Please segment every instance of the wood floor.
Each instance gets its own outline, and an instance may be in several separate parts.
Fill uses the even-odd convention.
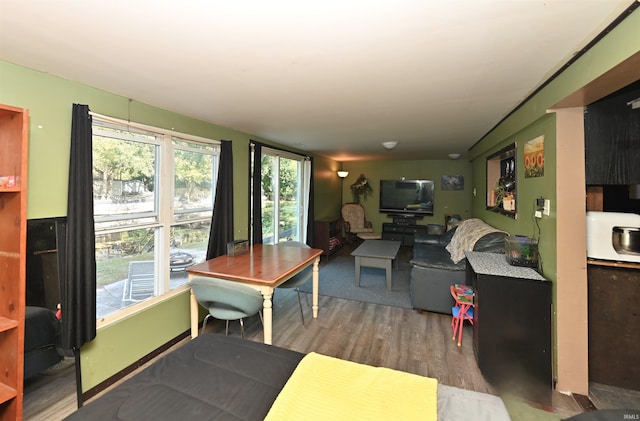
[[[458,347],[451,334],[450,316],[329,297],[319,296],[320,311],[318,319],[312,319],[310,307],[303,301],[306,326],[302,324],[295,292],[291,290],[278,290],[274,298],[273,341],[275,345],[306,353],[312,351],[361,363],[390,368],[436,378],[443,384],[486,393],[499,394],[484,379],[477,366],[472,348],[472,330],[469,326],[465,328],[462,346]],[[61,419],[76,409],[74,371],[72,367],[51,376],[40,376],[25,386],[24,419],[53,421]],[[524,399],[526,404],[558,415],[555,419],[564,418],[581,412],[581,408],[572,397],[553,392],[551,402],[529,402]],[[245,339],[262,342],[263,336],[262,327],[258,316],[245,321]],[[224,324],[219,321],[207,325],[207,331],[224,333]],[[239,335],[239,324],[233,322],[230,326],[230,335]]]

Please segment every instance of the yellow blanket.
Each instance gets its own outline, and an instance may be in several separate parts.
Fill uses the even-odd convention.
[[[343,420],[347,421],[378,420],[392,421],[399,420],[437,420],[437,380],[391,369],[369,366],[314,353],[310,353],[304,357],[276,399],[265,420],[276,421],[284,421]]]

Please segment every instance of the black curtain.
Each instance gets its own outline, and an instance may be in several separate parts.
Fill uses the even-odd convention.
[[[73,351],[76,358],[76,375],[78,398],[78,406],[82,405],[81,373],[79,352],[82,345],[94,339],[96,335],[96,277],[95,244],[92,169],[92,122],[87,105],[73,104],[69,174],[65,256],[66,275],[62,283],[62,344],[65,349]]]
[[[232,141],[222,140],[221,143],[220,160],[219,164],[213,215],[212,220],[206,258],[208,260],[226,254],[227,243],[234,240],[234,229],[233,218],[234,214],[233,197],[233,164]]]
[[[253,172],[250,176],[252,184],[252,195],[250,203],[252,204],[250,218],[251,216],[252,244],[262,244],[262,230],[261,181],[261,161],[262,155],[261,150],[263,146],[259,143],[256,142],[249,145],[253,148],[253,164],[252,166]]]

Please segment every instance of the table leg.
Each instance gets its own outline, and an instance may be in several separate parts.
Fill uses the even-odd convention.
[[[360,285],[361,263],[361,259],[360,256],[356,256],[355,259],[355,268],[356,286],[359,287]]]
[[[192,289],[190,292],[190,309],[191,331],[191,339],[196,338],[198,335],[198,304]]]
[[[320,257],[317,257],[313,263],[312,276],[312,306],[313,318],[317,318],[318,314],[318,301],[319,279],[319,267]]]
[[[263,292],[263,299],[264,297],[263,305],[263,321],[264,339],[264,343],[271,345],[272,343],[272,298],[273,290],[267,293]]]
[[[386,269],[385,267],[386,273],[386,277],[388,291],[392,289],[392,261],[387,259],[386,264]]]

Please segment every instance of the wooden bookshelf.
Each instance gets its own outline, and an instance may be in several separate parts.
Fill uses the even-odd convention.
[[[0,233],[0,308],[0,387],[0,420],[22,420],[24,357],[25,285],[26,265],[26,219],[28,136],[28,111],[15,107],[0,105]]]

